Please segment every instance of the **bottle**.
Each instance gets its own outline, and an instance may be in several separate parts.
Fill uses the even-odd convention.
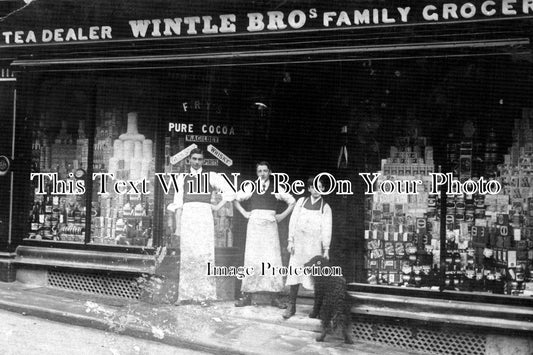
[[[484,272],[482,267],[478,267],[477,269],[476,267],[476,289],[479,290],[484,290]]]
[[[39,214],[39,222],[42,226],[45,222],[45,211],[44,200],[42,203],[38,202],[37,203]]]
[[[47,195],[46,197],[45,195],[45,213],[48,214],[52,214],[53,210],[53,199],[51,195]]]
[[[491,128],[486,140],[485,147],[484,161],[485,165],[485,177],[492,177],[496,175],[497,170],[498,154],[499,146],[496,137],[496,133],[494,132],[494,128]]]
[[[80,210],[80,222],[81,224],[85,224],[86,220],[86,207],[81,207]]]
[[[447,250],[445,253],[445,255],[446,271],[447,271],[451,270],[453,261],[453,256],[451,252]]]
[[[81,213],[80,209],[79,209],[77,204],[76,204],[73,211],[73,217],[74,223],[81,223]]]
[[[101,212],[100,205],[98,202],[92,202],[92,212],[91,212],[93,217],[99,217],[101,216]]]
[[[39,223],[39,207],[38,202],[33,204],[31,216],[31,231],[33,232],[37,232],[40,226]]]
[[[146,201],[144,207],[144,215],[146,216],[150,216],[149,204],[148,201]]]
[[[460,266],[461,262],[461,257],[460,253],[456,250],[453,254],[453,263],[456,265]]]
[[[61,163],[58,167],[58,178],[61,180],[66,180],[68,176],[67,173],[67,169],[65,163],[65,161],[61,161]]]
[[[70,224],[74,223],[74,209],[72,205],[70,205],[66,207],[67,221],[68,224]]]
[[[449,290],[451,286],[452,282],[450,277],[451,276],[447,274],[445,275],[444,284],[444,289]]]
[[[60,209],[59,216],[59,223],[61,224],[65,224],[67,220],[67,216],[65,206],[64,200],[60,202],[59,211]]]
[[[226,247],[233,247],[233,237],[232,230],[230,229],[227,230],[226,241]]]

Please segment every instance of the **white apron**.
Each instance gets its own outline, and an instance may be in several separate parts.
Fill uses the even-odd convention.
[[[244,259],[244,265],[254,267],[254,274],[246,277],[242,281],[241,291],[246,293],[263,292],[280,292],[283,288],[283,277],[279,274],[275,276],[266,275],[262,275],[262,263],[269,264],[274,267],[281,267],[282,263],[277,223],[275,219],[275,211],[271,210],[266,210],[256,209],[251,211],[247,227],[245,254]]]
[[[179,293],[178,300],[180,301],[187,300],[200,301],[216,299],[216,283],[214,276],[207,276],[207,263],[210,262],[214,266],[214,226],[212,210],[210,204],[198,202],[188,202],[183,205],[181,220],[180,251]]]
[[[289,264],[292,268],[301,267],[313,257],[317,255],[322,255],[321,227],[322,221],[323,206],[318,210],[308,210],[303,207],[305,200],[300,209],[295,226],[294,239],[294,253],[291,255]],[[313,280],[311,275],[294,275],[294,273],[287,276],[286,285],[292,285],[301,284],[305,289],[313,290]],[[320,203],[323,204],[323,199]]]

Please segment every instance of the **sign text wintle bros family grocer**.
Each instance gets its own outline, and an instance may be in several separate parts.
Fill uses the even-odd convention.
[[[240,34],[276,33],[294,31],[360,28],[364,27],[427,24],[518,18],[533,16],[533,0],[486,0],[484,1],[437,1],[418,4],[406,1],[404,6],[397,6],[402,2],[395,2],[395,6],[354,6],[350,8],[342,8],[337,5],[317,7],[285,9],[268,11],[251,11],[240,13],[201,14],[183,15],[176,13],[164,13],[148,18],[118,18],[108,19],[104,18],[98,21],[110,23],[78,24],[45,28],[3,29],[0,38],[0,46],[13,46],[29,44],[41,44],[97,41],[134,40]]]

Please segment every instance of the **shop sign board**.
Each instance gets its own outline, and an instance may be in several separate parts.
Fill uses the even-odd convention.
[[[207,151],[212,154],[217,158],[223,163],[229,167],[233,165],[233,161],[226,155],[219,150],[217,148],[210,144],[207,148]]]
[[[211,134],[212,135],[214,134],[226,136],[230,136],[235,135],[235,129],[233,126],[222,124],[209,124],[205,123],[201,124],[190,123],[168,122],[168,132],[187,133],[200,133],[203,135]]]
[[[219,143],[219,137],[215,136],[195,135],[186,135],[184,139],[188,142],[209,143]]]
[[[186,148],[176,154],[170,158],[170,163],[173,165],[188,157],[193,149],[195,149],[198,147],[197,145],[193,143]]]
[[[20,16],[7,17],[0,27],[0,48],[30,45],[40,45],[119,41],[158,41],[164,39],[251,36],[282,33],[323,31],[377,27],[411,26],[423,24],[442,24],[502,20],[517,18],[533,18],[533,0],[440,0],[416,2],[406,0],[386,3],[340,1],[336,2],[312,1],[302,3],[291,2],[284,6],[268,8],[268,4],[242,6],[210,3],[185,6],[163,2],[158,6],[147,7],[139,2],[139,6],[125,6],[123,1],[112,5],[98,1],[101,5],[94,6],[81,2],[73,5],[71,1],[55,1],[54,12],[69,12],[67,16],[45,10],[48,2],[36,1],[25,8]],[[97,6],[99,11],[90,11]],[[25,21],[25,15],[32,21]]]

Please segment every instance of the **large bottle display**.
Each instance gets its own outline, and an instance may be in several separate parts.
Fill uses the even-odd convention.
[[[37,124],[38,128],[33,131],[32,140],[32,173],[57,173],[57,180],[65,181],[69,184],[75,184],[76,180],[84,177],[87,165],[88,141],[85,135],[83,121],[61,120],[59,129],[47,124],[51,122],[48,113],[42,113]],[[86,216],[86,203],[83,195],[65,194],[52,194],[52,181],[46,179],[45,194],[38,194],[38,183],[36,177],[33,182],[35,188],[33,202],[30,208],[29,221],[30,219],[29,239],[57,240],[75,242],[84,242]],[[73,123],[77,125],[77,134],[73,134]]]

